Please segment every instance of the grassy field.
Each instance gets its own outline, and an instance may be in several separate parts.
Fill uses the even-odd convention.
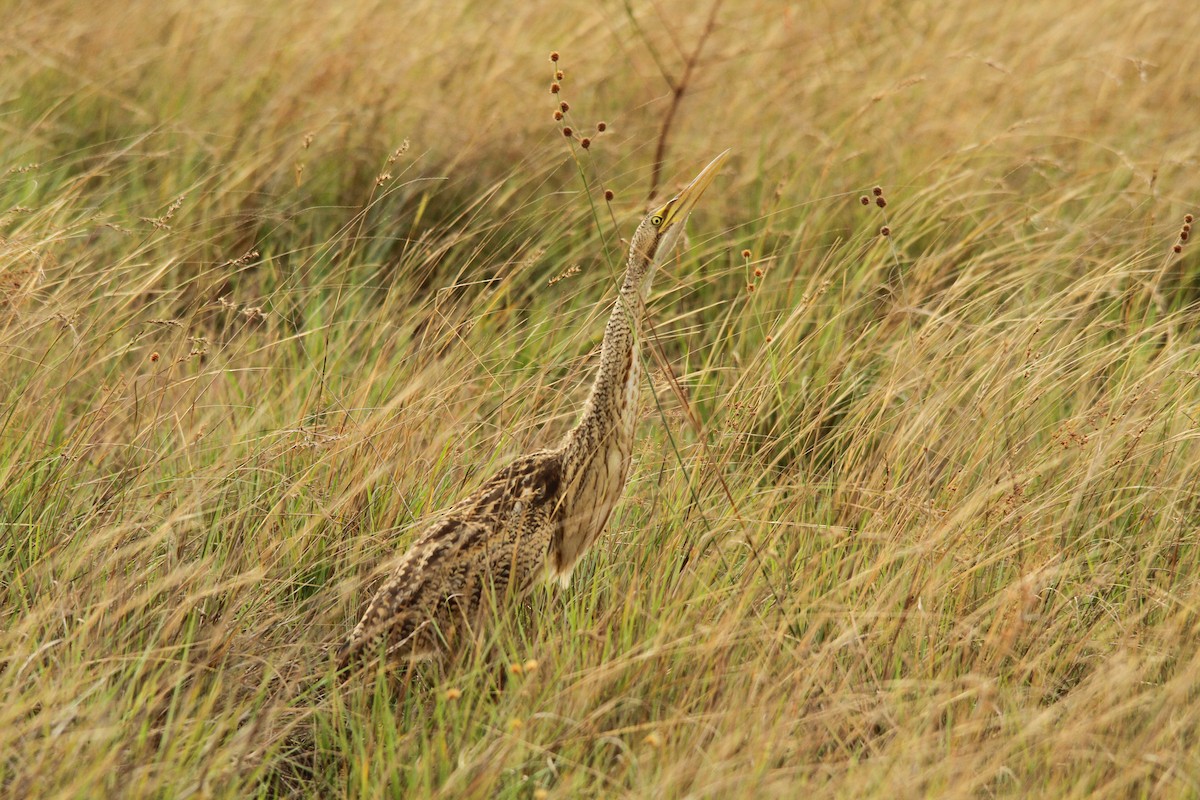
[[[773,4],[728,0],[713,10],[683,0],[564,2],[232,0],[32,0],[7,3],[0,52],[0,790],[8,797],[262,797],[629,798],[1013,796],[1144,797],[1200,795],[1200,250],[1181,226],[1200,206],[1200,17],[1183,2]],[[627,497],[567,590],[547,586],[461,657],[397,678],[379,669],[346,686],[332,686],[330,653],[423,520],[519,452],[552,444],[576,420],[631,232],[644,208],[661,147],[661,191],[670,191],[727,146],[734,157],[691,219],[689,239],[656,282],[643,418]]]

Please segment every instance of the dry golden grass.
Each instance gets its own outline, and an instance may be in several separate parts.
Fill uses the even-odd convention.
[[[732,0],[721,5],[672,119],[663,174],[668,187],[728,146],[736,157],[693,218],[689,244],[661,278],[652,312],[659,354],[628,498],[567,592],[548,588],[470,652],[442,668],[333,688],[327,649],[349,628],[381,572],[421,520],[516,452],[550,443],[574,421],[627,235],[642,207],[672,92],[709,19],[690,3],[243,2],[49,1],[11,6],[0,41],[4,170],[0,180],[0,785],[8,796],[636,797],[1189,796],[1200,794],[1200,386],[1197,245],[1177,237],[1198,202],[1200,18],[1184,3],[836,4],[798,9]],[[561,51],[562,93],[550,95],[549,49]]]

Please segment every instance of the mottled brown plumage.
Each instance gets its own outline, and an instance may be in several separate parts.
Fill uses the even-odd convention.
[[[385,650],[390,659],[419,659],[441,653],[461,636],[461,628],[483,623],[486,610],[521,597],[543,573],[556,577],[565,586],[578,559],[605,528],[624,487],[631,461],[640,377],[638,350],[639,328],[654,272],[676,243],[688,214],[727,156],[728,150],[708,165],[681,193],[643,218],[632,239],[623,284],[606,327],[597,374],[580,421],[557,447],[521,456],[488,479],[477,491],[434,518],[371,600],[363,616],[339,651],[340,664]]]

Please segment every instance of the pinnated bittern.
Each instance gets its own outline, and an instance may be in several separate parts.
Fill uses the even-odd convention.
[[[654,273],[671,253],[694,206],[728,156],[728,150],[712,161],[676,196],[647,213],[632,236],[623,283],[606,326],[598,370],[580,420],[557,447],[521,456],[484,482],[479,489],[438,516],[411,547],[373,597],[361,619],[339,651],[339,665],[384,651],[390,660],[412,660],[434,656],[458,638],[463,627],[478,624],[494,600],[511,600],[527,591],[545,572],[567,586],[575,563],[602,532],[623,491],[630,468],[638,405],[640,374],[639,332]]]

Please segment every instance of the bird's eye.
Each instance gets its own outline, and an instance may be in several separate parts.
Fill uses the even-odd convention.
[[[663,221],[663,216],[655,214],[657,215],[652,216],[650,220],[651,224],[657,227],[661,225]]]

